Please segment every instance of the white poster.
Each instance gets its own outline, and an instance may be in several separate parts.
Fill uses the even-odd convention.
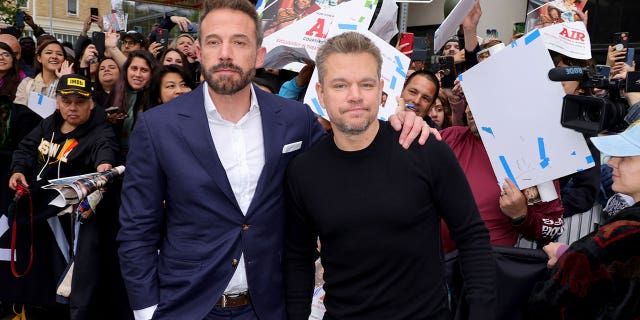
[[[446,42],[450,38],[455,34],[458,28],[468,14],[472,9],[475,4],[475,2],[480,0],[460,0],[454,8],[434,33],[434,52],[437,52]]]
[[[576,22],[554,24],[544,28],[540,29],[544,42],[547,48],[572,58],[586,60],[591,58],[591,51],[590,38],[585,25],[582,21]]]
[[[282,62],[281,54],[299,53],[298,59],[292,59],[299,63],[285,67],[298,72],[308,58],[315,60],[316,53],[320,46],[325,43],[335,18],[341,24],[353,30],[358,29],[362,26],[367,29],[371,21],[378,1],[364,0],[352,0],[336,6],[318,10],[293,22],[285,27],[276,30],[272,27],[264,30],[264,37],[263,45],[267,50],[264,67],[283,67],[278,64],[270,65],[275,62]],[[275,50],[279,47],[287,47],[296,48],[296,50]]]
[[[508,177],[522,189],[571,174],[594,166],[594,160],[588,149],[582,134],[561,126],[560,119],[564,93],[561,83],[548,80],[548,72],[554,65],[542,38],[539,30],[535,30],[513,43],[499,54],[477,65],[459,77],[475,121],[488,154],[497,179],[500,184]]]
[[[56,108],[56,100],[47,96],[35,92],[31,92],[29,98],[27,107],[36,113],[43,118],[46,118],[55,112]]]

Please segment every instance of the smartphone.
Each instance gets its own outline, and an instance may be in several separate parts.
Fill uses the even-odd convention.
[[[119,112],[120,108],[113,106],[112,107],[106,108],[104,111],[108,114],[115,113]]]
[[[91,7],[90,10],[90,15],[93,16],[99,16],[99,13],[98,8],[95,7]]]
[[[629,33],[627,32],[617,32],[613,34],[613,44],[615,47],[617,51],[621,50],[624,48],[628,48]],[[625,56],[621,59],[616,61],[626,61],[627,59],[627,54],[625,54]]]
[[[408,45],[402,48],[401,51],[402,52],[406,55],[411,58],[411,51],[413,50],[414,34],[409,32],[404,32],[400,34],[399,46],[408,43]]]
[[[441,86],[444,88],[453,88],[456,77],[456,72],[454,62],[454,56],[442,56],[438,58],[438,62],[440,66],[440,70],[443,71],[443,75],[441,79]]]
[[[24,19],[24,12],[20,10],[17,10],[15,19],[17,28],[21,28],[25,26]]]
[[[610,66],[604,65],[596,65],[596,71],[597,75],[605,79],[609,78],[610,74]]]
[[[98,52],[98,58],[100,59],[104,57],[105,47],[105,35],[103,32],[95,31],[92,34],[92,42],[96,48]]]
[[[628,66],[633,66],[633,64],[635,53],[635,48],[627,48],[627,57],[626,61],[625,61]]]
[[[166,29],[162,28],[158,28],[157,30],[156,41],[161,44],[164,49],[165,49],[168,47],[169,41],[169,31]]]
[[[190,33],[197,33],[198,31],[198,26],[193,23],[191,23],[188,25],[188,29],[187,32]]]

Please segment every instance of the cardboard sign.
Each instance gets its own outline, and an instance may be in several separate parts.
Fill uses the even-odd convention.
[[[499,184],[503,183],[505,177],[509,177],[521,190],[533,186],[577,172],[594,166],[594,160],[581,133],[562,127],[560,123],[560,118],[564,93],[561,83],[548,80],[548,71],[554,66],[539,30],[535,30],[519,39],[490,59],[486,60],[460,75],[461,84]]]

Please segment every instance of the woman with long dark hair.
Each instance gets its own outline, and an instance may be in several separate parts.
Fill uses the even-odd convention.
[[[120,140],[121,148],[124,155],[128,150],[128,139],[138,114],[156,105],[155,101],[152,102],[148,90],[153,73],[159,66],[158,62],[147,50],[138,50],[130,53],[122,68],[122,72],[120,72],[120,78],[113,88],[107,103],[108,111],[107,117],[108,121],[115,125],[117,134]],[[109,113],[109,108],[118,108],[113,111]]]
[[[17,88],[14,101],[17,113],[12,115],[12,123],[14,123],[12,130],[16,142],[26,136],[43,118],[28,108],[30,94],[33,92],[55,99],[55,90],[58,78],[63,75],[72,73],[72,65],[66,61],[66,53],[61,43],[54,39],[43,40],[37,47],[34,62],[35,74],[35,78],[26,77],[21,81]]]
[[[25,77],[25,74],[18,69],[18,61],[15,54],[9,45],[3,42],[0,42],[0,95],[5,95],[10,96],[12,100],[15,99],[15,95],[19,84]]]

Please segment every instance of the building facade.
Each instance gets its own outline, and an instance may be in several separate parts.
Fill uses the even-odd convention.
[[[98,8],[99,15],[103,16],[111,12],[111,4],[110,0],[19,0],[20,9],[32,16],[35,23],[41,27],[48,33],[52,34],[59,40],[63,42],[67,41],[74,43],[81,32],[84,22],[90,15],[90,7]],[[88,33],[100,30],[94,23]],[[32,32],[29,26],[25,26],[25,32],[29,34]]]

